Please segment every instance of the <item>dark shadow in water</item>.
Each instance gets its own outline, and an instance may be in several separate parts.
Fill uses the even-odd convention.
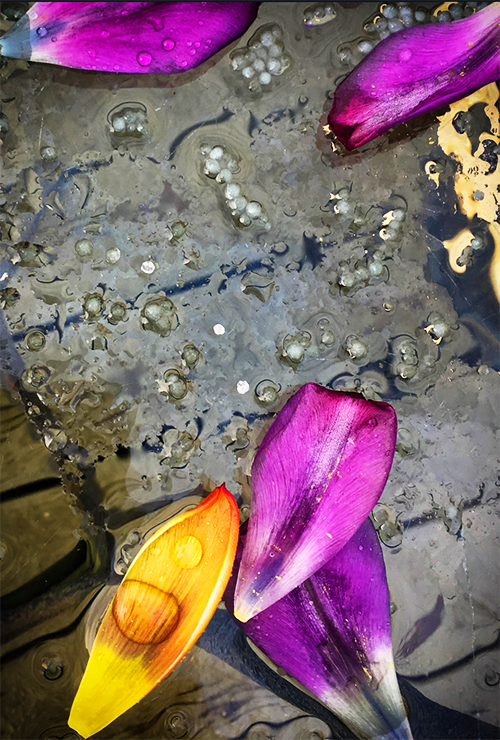
[[[307,713],[317,717],[328,725],[334,738],[351,739],[355,737],[333,714],[321,704],[282,678],[263,662],[249,646],[244,635],[225,610],[217,610],[207,629],[198,642],[198,646],[219,658],[285,700]],[[442,706],[426,698],[405,678],[399,677],[400,686],[407,708],[414,740],[463,740],[470,738],[489,740],[499,739],[499,728],[479,721],[473,717]],[[248,735],[244,734],[230,740],[242,740]],[[448,670],[458,667],[453,664]],[[489,650],[491,645],[484,649]]]

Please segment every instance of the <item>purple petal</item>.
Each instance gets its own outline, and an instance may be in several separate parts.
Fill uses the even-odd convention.
[[[500,3],[496,2],[464,20],[415,27],[397,32],[378,44],[339,85],[335,92],[333,106],[328,118],[329,125],[334,134],[349,150],[380,135],[395,125],[463,98],[485,85],[500,79]]]
[[[248,532],[236,589],[235,610],[238,620],[246,621],[284,596],[314,573],[337,553],[353,535],[368,515],[382,493],[391,467],[396,442],[396,418],[394,410],[388,404],[369,401],[311,383],[303,386],[278,414],[258,450],[252,468],[252,505]]]
[[[365,520],[355,535],[340,551],[309,579],[270,607],[245,623],[237,622],[252,642],[274,662],[326,704],[360,738],[392,738],[401,740],[411,738],[411,732],[406,718],[394,668],[391,641],[389,596],[382,552],[371,520]],[[234,594],[237,567],[235,567],[225,594],[225,604],[234,617]],[[235,563],[240,562],[246,536],[241,533]]]
[[[0,52],[5,56],[92,70],[134,73],[179,73],[194,68],[243,34],[255,19],[259,3],[249,2],[40,2],[34,4],[29,10],[0,40]]]

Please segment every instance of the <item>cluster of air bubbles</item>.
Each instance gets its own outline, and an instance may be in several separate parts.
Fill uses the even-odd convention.
[[[111,304],[108,317],[107,317],[109,324],[115,325],[122,321],[127,321],[127,308],[126,304],[122,301],[116,301]]]
[[[50,372],[49,368],[42,364],[36,363],[24,371],[22,377],[22,383],[26,390],[31,391],[40,389],[43,386],[50,380]]]
[[[305,26],[314,27],[325,24],[332,20],[336,17],[336,12],[333,3],[317,3],[305,9],[303,13],[303,22]]]
[[[394,366],[393,370],[395,375],[406,381],[412,380],[417,373],[418,369],[419,361],[416,343],[414,339],[410,337],[400,337],[395,341],[393,350],[394,360]]]
[[[387,38],[392,34],[413,26],[437,22],[448,22],[467,17],[486,6],[486,2],[478,3],[474,2],[450,4],[447,10],[431,11],[427,8],[410,2],[381,3],[378,10],[364,25],[364,31],[366,36],[338,46],[337,53],[342,64],[346,66],[352,66],[358,63],[362,57],[370,52],[381,41]],[[408,60],[412,53],[408,50]]]
[[[343,294],[348,296],[352,295],[362,288],[388,279],[389,273],[388,269],[384,263],[384,255],[377,249],[371,258],[367,257],[360,259],[352,257],[348,260],[341,260],[339,263],[336,282],[340,287]]]
[[[281,388],[280,385],[272,380],[266,379],[261,381],[256,385],[254,393],[256,402],[261,406],[266,407],[274,405],[278,399]]]
[[[160,387],[160,392],[164,395],[171,401],[175,403],[185,398],[188,392],[190,384],[189,380],[184,376],[182,372],[175,368],[173,368],[166,371],[163,376],[163,382]]]
[[[50,162],[56,160],[58,156],[56,149],[52,146],[43,146],[40,150],[40,155],[43,160]]]
[[[403,224],[406,219],[406,213],[404,209],[400,208],[396,208],[396,209],[386,212],[383,217],[381,230],[379,231],[379,235],[382,240],[386,242],[399,242],[402,236]]]
[[[469,245],[464,248],[461,254],[456,261],[457,266],[462,267],[469,267],[474,263],[477,253],[483,251],[485,247],[485,240],[479,235],[473,237]]]
[[[352,206],[349,199],[351,191],[350,187],[344,187],[333,193],[331,193],[330,202],[333,212],[338,215],[343,216],[347,216],[351,214]]]
[[[427,321],[427,325],[424,329],[435,343],[439,345],[442,341],[450,336],[453,327],[439,314],[434,313],[429,315]]]
[[[154,332],[164,337],[168,335],[173,330],[177,328],[178,324],[178,319],[175,306],[171,300],[165,297],[158,297],[147,302],[141,312],[141,322],[143,329]]]
[[[319,330],[319,341],[321,349],[327,348],[327,349],[333,346],[336,340],[335,334],[332,329],[330,325],[330,320],[327,318],[323,318],[319,320],[317,325]]]
[[[118,109],[114,109],[108,116],[110,127],[110,133],[119,138],[130,137],[141,138],[148,133],[147,118],[147,109],[141,104],[130,104],[126,105],[121,105]]]
[[[192,343],[187,343],[183,349],[181,354],[181,358],[183,362],[190,370],[194,369],[201,359],[202,355],[199,349]]]
[[[349,335],[344,342],[343,349],[352,361],[356,362],[360,362],[364,360],[368,353],[368,347],[357,335]]]
[[[205,175],[211,179],[215,179],[218,183],[223,184],[230,183],[233,179],[233,175],[240,171],[240,167],[238,162],[223,145],[218,145],[211,147],[205,144],[201,146],[201,151],[203,158],[203,171]]]
[[[91,322],[97,320],[103,312],[105,303],[103,297],[100,293],[93,293],[85,295],[83,303],[83,307],[85,319]]]
[[[278,352],[278,358],[283,362],[293,368],[297,367],[304,358],[308,349],[311,344],[311,335],[307,332],[302,332],[296,335],[286,335]]]
[[[227,150],[224,146],[218,145],[211,147],[202,144],[201,151],[203,158],[203,171],[205,175],[224,186],[223,192],[226,205],[234,222],[238,227],[244,228],[256,223],[270,231],[271,225],[267,213],[260,202],[248,199],[242,190],[242,186],[233,180],[233,176],[240,169],[237,161]]]
[[[241,75],[252,92],[258,92],[271,89],[273,78],[280,76],[291,65],[291,56],[285,52],[282,36],[282,30],[278,24],[270,24],[260,28],[250,40],[246,48],[233,51],[230,57],[233,70]]]
[[[130,564],[139,550],[142,543],[142,539],[140,533],[134,530],[128,534],[126,543],[120,548],[119,548],[115,562],[115,572],[121,575],[125,575]]]
[[[386,506],[380,505],[373,511],[373,521],[379,537],[383,544],[391,548],[397,547],[402,544],[403,534],[403,527],[401,523],[392,511]]]

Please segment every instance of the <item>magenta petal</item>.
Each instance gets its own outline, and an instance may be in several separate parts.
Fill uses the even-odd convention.
[[[196,67],[222,48],[242,35],[256,18],[259,4],[254,2],[37,2],[0,40],[1,55],[84,69],[133,73],[179,73]]]
[[[245,623],[237,622],[252,642],[274,662],[326,704],[359,738],[411,738],[411,732],[406,718],[394,668],[391,641],[389,597],[382,551],[371,520],[365,520],[353,538],[330,560],[310,578],[267,609]],[[225,602],[230,614],[234,612],[235,567],[225,594]],[[239,563],[246,537],[241,534],[235,563]]]
[[[311,383],[303,386],[286,404],[276,417],[259,448],[252,467],[252,498],[249,525],[235,596],[235,614],[240,621],[246,621],[262,610],[266,609],[309,577],[335,555],[353,535],[368,515],[382,493],[391,467],[396,442],[396,418],[394,410],[388,404],[369,401]]]
[[[339,85],[335,92],[333,106],[327,120],[331,130],[349,150],[380,135],[397,124],[461,99],[483,86],[500,79],[500,2],[494,3],[464,20],[415,27],[397,32],[378,44]]]

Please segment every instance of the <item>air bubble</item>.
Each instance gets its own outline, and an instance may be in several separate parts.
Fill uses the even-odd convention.
[[[189,388],[187,379],[176,369],[166,370],[164,375],[165,389],[170,398],[175,401],[182,400],[187,394]]]
[[[42,349],[45,345],[46,341],[45,335],[41,331],[37,330],[33,330],[28,333],[25,340],[27,349],[31,351],[38,351]]]
[[[106,251],[106,261],[110,264],[114,264],[118,262],[120,258],[121,254],[120,249],[116,247],[112,248],[111,248]]]
[[[55,148],[51,146],[45,146],[40,149],[40,154],[42,158],[46,161],[54,161],[58,156],[57,152]]]
[[[83,238],[78,240],[75,244],[75,251],[79,256],[83,258],[87,258],[92,256],[94,247],[92,241],[86,238]]]

